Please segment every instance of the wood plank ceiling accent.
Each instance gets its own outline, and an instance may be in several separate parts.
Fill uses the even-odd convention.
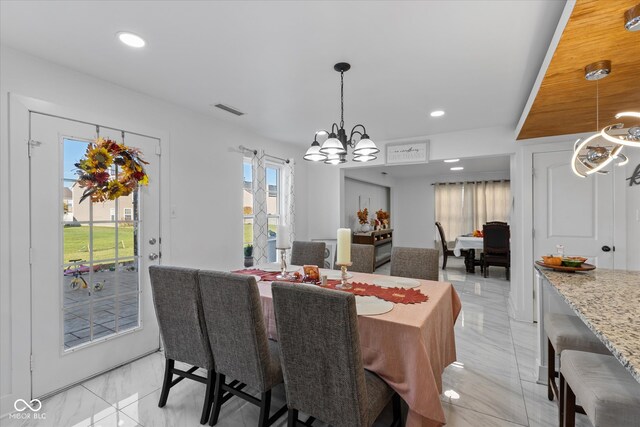
[[[517,140],[549,136],[596,131],[596,82],[584,79],[584,66],[597,61],[607,59],[612,61],[612,70],[609,76],[599,81],[599,128],[618,122],[613,116],[620,111],[640,111],[640,32],[631,32],[624,29],[624,13],[640,0],[578,0],[567,23],[532,106],[518,135]]]

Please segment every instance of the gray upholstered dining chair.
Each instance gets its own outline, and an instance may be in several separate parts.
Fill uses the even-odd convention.
[[[260,407],[259,426],[264,427],[271,425],[286,412],[286,405],[279,409],[273,416],[269,417],[271,404],[271,391],[273,387],[283,382],[282,371],[280,364],[278,343],[268,340],[257,284],[254,277],[230,273],[200,270],[199,275],[199,282],[205,319],[211,347],[216,363],[216,381],[213,408],[209,424],[213,427],[217,422],[224,399],[223,393],[228,392]],[[261,394],[260,399],[241,391],[244,385],[255,387]],[[241,384],[237,386],[226,383],[226,376]]]
[[[361,244],[351,244],[351,256],[352,264],[348,269],[350,272],[373,273],[375,269],[375,248],[373,245]],[[334,263],[334,270],[340,270],[340,266]]]
[[[321,268],[324,266],[326,243],[324,242],[316,242],[294,241],[292,245],[291,254],[291,265],[315,265]]]
[[[379,376],[364,369],[360,347],[355,299],[353,294],[306,285],[295,285],[274,282],[272,286],[274,308],[281,352],[281,357],[289,412],[288,417],[288,427],[297,425],[299,410],[311,416],[305,425],[317,418],[333,426],[358,427],[371,426],[390,400],[393,400],[394,425],[400,425],[400,398]]]
[[[392,250],[390,271],[390,275],[404,277],[436,281],[438,280],[439,271],[438,267],[439,253],[438,249],[418,248],[394,247]]]
[[[198,270],[185,268],[166,266],[149,266],[153,301],[164,346],[165,359],[165,369],[163,385],[158,406],[164,407],[167,401],[170,388],[186,378],[207,384],[200,424],[206,423],[211,410],[215,377],[214,362],[203,316],[203,310],[198,287]],[[175,368],[175,360],[192,365],[187,371]],[[207,378],[193,373],[199,368],[207,369]],[[179,376],[174,380],[173,375]]]

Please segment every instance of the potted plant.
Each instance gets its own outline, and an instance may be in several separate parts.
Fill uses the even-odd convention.
[[[254,262],[253,257],[253,244],[249,244],[244,247],[244,265],[245,267],[249,267],[253,266]]]
[[[369,209],[365,208],[363,210],[359,210],[357,213],[358,220],[361,225],[360,231],[363,232],[369,232],[371,229],[368,218],[368,210]]]

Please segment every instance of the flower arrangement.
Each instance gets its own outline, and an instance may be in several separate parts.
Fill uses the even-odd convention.
[[[76,163],[79,187],[86,188],[79,202],[81,202],[90,197],[92,202],[102,202],[131,194],[139,185],[148,185],[148,177],[142,164],[149,164],[141,158],[141,153],[139,149],[125,146],[109,139],[98,138],[95,143],[88,145],[84,158]],[[110,171],[114,164],[120,171],[114,176]]]
[[[362,209],[364,210],[360,210],[357,212],[358,220],[359,218],[359,223],[365,225],[363,224],[368,224],[368,209],[366,208]]]
[[[381,209],[376,212],[376,215],[377,219],[383,228],[387,228],[389,226],[389,222],[390,214],[387,212]]]

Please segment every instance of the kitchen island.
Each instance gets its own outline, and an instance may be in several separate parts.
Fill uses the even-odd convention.
[[[550,312],[577,315],[602,342],[639,383],[640,381],[640,272],[618,270],[598,269],[588,272],[569,273],[552,270],[536,265],[538,313],[538,381],[546,384],[546,366],[547,342],[544,330],[544,312]]]

